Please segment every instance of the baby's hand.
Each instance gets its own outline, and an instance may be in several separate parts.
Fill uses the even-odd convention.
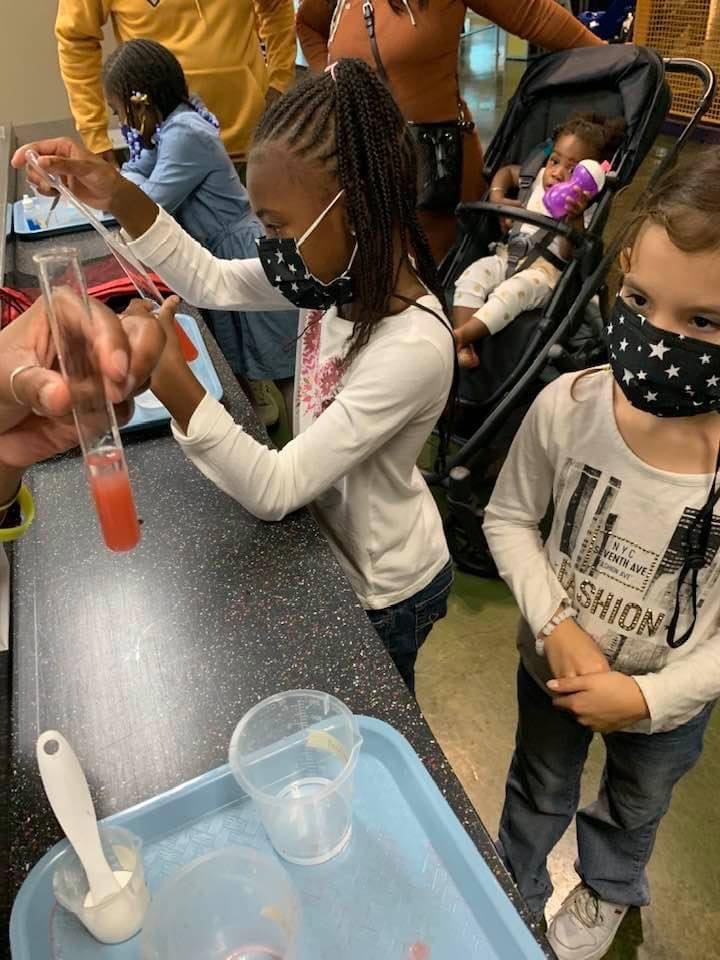
[[[466,346],[457,348],[458,363],[461,368],[468,369],[473,369],[479,366],[479,359],[474,347],[472,344]]]
[[[453,335],[455,339],[458,363],[461,368],[468,369],[473,369],[479,366],[479,359],[472,341],[476,340],[476,334],[470,331],[471,324],[467,323],[453,330]]]
[[[504,196],[499,199],[495,196],[491,198],[494,202],[500,203],[505,206],[514,207],[520,209],[524,208],[522,202],[516,199],[504,197]],[[517,222],[510,218],[500,216],[499,222],[502,235],[506,236]]]
[[[590,203],[590,198],[578,185],[573,185],[573,196],[569,197],[566,204],[567,208],[566,219],[571,220],[581,218]]]

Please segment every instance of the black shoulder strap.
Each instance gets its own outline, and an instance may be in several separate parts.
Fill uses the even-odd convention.
[[[374,7],[372,0],[364,0],[363,7],[363,18],[368,35],[372,52],[375,62],[378,74],[383,82],[389,86],[389,80],[383,63],[381,58],[376,36],[375,26]],[[343,3],[343,0],[338,1]]]
[[[390,82],[381,57],[376,35],[374,5],[373,0],[364,0],[362,9],[363,17],[378,75],[385,85],[390,89]],[[457,99],[457,107],[458,111],[457,120],[458,125],[466,132],[471,132],[474,128],[474,122],[466,117],[463,101],[461,97],[459,75],[456,71]]]

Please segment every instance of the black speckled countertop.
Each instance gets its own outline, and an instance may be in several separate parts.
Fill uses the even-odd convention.
[[[101,545],[78,457],[68,456],[34,468],[29,478],[37,504],[37,522],[15,549],[13,584],[13,766],[10,798],[12,883],[16,889],[34,863],[60,836],[43,792],[34,757],[35,738],[46,728],[59,728],[75,747],[87,775],[101,817],[173,787],[224,762],[231,732],[245,711],[263,697],[288,688],[316,688],[338,695],[353,711],[387,720],[411,742],[507,893],[527,916],[486,832],[414,702],[410,698],[310,514],[305,510],[276,525],[256,520],[209,482],[187,461],[167,431],[127,440],[125,449],[143,527],[141,547],[126,555],[113,555]],[[246,400],[209,335],[204,332],[233,416],[259,438],[263,435]],[[21,285],[31,284],[32,259],[49,241],[14,244],[15,279]],[[88,262],[102,255],[101,241],[90,233],[71,238]],[[107,271],[106,260],[90,266],[90,273]]]

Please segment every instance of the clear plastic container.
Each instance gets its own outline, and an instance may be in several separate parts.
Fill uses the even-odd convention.
[[[92,902],[85,870],[72,847],[68,848],[61,858],[53,876],[53,892],[59,903],[78,917],[92,935],[101,942],[111,944],[123,942],[137,934],[143,923],[150,899],[145,881],[140,839],[125,828],[99,825],[100,838],[106,858],[121,885],[120,891],[95,906]]]
[[[140,939],[140,960],[295,960],[300,918],[299,899],[286,872],[277,861],[250,848],[230,847],[206,855],[172,875],[154,896]]]
[[[261,702],[246,714],[235,730],[230,744],[229,761],[236,780],[255,802],[272,845],[283,858],[295,864],[312,865],[326,862],[341,852],[351,840],[353,777],[362,740],[356,718],[340,700],[326,693],[300,690],[275,695]]]

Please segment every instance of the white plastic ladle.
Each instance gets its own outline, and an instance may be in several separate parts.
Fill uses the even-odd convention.
[[[81,862],[87,876],[92,903],[96,906],[103,900],[117,893],[121,888],[103,852],[94,808],[86,778],[76,755],[64,737],[56,731],[45,731],[38,739],[36,747],[37,760],[44,788],[56,818]]]

